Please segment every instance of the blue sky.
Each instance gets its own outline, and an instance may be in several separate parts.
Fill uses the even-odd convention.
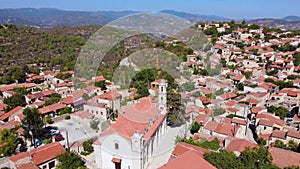
[[[267,17],[280,18],[289,15],[296,15],[300,16],[300,0],[227,0],[83,0],[13,0],[0,0],[0,8],[19,8],[28,7],[39,8],[43,7],[56,8],[67,10],[94,11],[107,11],[111,10],[116,11],[128,10],[147,11],[155,12],[164,9],[170,9],[187,12],[201,14],[207,14],[227,17],[235,19],[250,18],[262,18]]]

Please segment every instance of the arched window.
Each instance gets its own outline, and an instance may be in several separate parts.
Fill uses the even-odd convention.
[[[115,150],[118,150],[119,148],[119,147],[118,143],[115,143]]]

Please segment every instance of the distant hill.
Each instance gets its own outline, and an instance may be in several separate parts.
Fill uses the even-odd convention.
[[[257,24],[261,26],[269,27],[280,28],[288,30],[300,30],[300,21],[290,21],[277,19],[263,18],[265,19],[260,19],[250,20],[246,22],[253,24]]]
[[[295,16],[291,15],[292,16],[287,16],[283,18],[282,19],[282,20],[291,21],[300,21],[300,17],[299,16]]]
[[[95,12],[73,11],[67,11],[51,8],[21,8],[19,9],[0,9],[0,23],[7,23],[23,25],[27,25],[41,27],[67,26],[97,25],[102,25],[114,20],[131,14],[140,13],[139,11],[99,11]],[[160,13],[165,13],[175,15],[184,18],[188,20],[201,21],[226,21],[230,19],[212,15],[204,15],[192,14],[183,12],[179,12],[171,10],[164,10]]]
[[[76,11],[66,11],[53,8],[22,8],[18,9],[0,9],[0,23],[7,23],[21,25],[27,25],[39,27],[71,26],[98,25],[103,25],[108,23],[114,20],[131,14],[140,13],[139,11],[98,11],[94,12]],[[290,29],[300,29],[300,17],[296,16],[289,16],[279,19],[254,19],[247,22],[252,23],[258,24],[262,26],[267,26],[279,28]],[[163,10],[158,12],[174,15],[188,20],[197,21],[229,21],[232,19],[219,16],[211,15],[207,15],[193,14],[185,12],[180,12],[172,10]]]
[[[213,15],[207,15],[193,14],[184,12],[180,12],[172,10],[163,10],[159,12],[173,15],[189,20],[198,21],[230,21],[231,19],[219,16]]]

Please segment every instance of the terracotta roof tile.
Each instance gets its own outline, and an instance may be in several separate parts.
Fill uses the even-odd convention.
[[[244,139],[235,139],[237,140],[232,140],[228,145],[226,148],[226,150],[234,151],[243,152],[246,148],[247,147],[251,148],[258,147],[257,145]]]
[[[209,169],[216,169],[216,167],[215,167],[202,158],[200,155],[195,152],[190,150],[178,157],[169,161],[169,162],[160,167],[159,169],[183,169],[188,167],[190,169],[204,169],[202,168]]]
[[[295,165],[296,166],[300,166],[300,153],[293,152],[291,151],[278,148],[274,147],[270,147],[269,150],[273,158],[273,163],[281,168],[283,168],[287,166]]]

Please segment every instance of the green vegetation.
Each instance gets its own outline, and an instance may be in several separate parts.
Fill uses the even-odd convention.
[[[72,112],[72,108],[68,107],[66,107],[64,108],[60,110],[59,109],[58,115],[69,114],[73,113]]]
[[[246,150],[245,151],[241,153],[240,157],[238,158],[233,152],[224,150],[220,150],[220,152],[215,152],[205,153],[203,158],[219,169],[258,169],[256,168],[263,169],[278,169],[280,168],[272,164],[272,157],[267,148],[261,147],[258,148],[246,148]]]
[[[60,94],[56,93],[54,93],[50,95],[49,99],[46,100],[44,105],[46,106],[51,105],[55,103],[58,103],[61,99],[61,98]]]
[[[26,105],[25,96],[25,95],[29,93],[27,92],[26,88],[15,88],[14,90],[15,94],[10,97],[4,99],[3,102],[9,106],[5,109],[5,112],[7,112],[13,109],[18,106],[24,106]]]
[[[20,139],[16,133],[15,130],[11,129],[3,129],[0,133],[0,155],[5,156],[9,156],[15,153],[15,151],[17,147],[20,142]]]
[[[244,117],[239,115],[231,114],[230,114],[225,117],[229,118],[233,118],[235,117],[239,118],[244,119]]]
[[[200,125],[198,122],[193,122],[191,126],[190,133],[191,131],[191,134],[197,133],[199,130],[201,126]]]
[[[291,81],[287,81],[287,82],[280,80],[276,81],[270,78],[266,78],[265,81],[265,82],[269,82],[274,84],[278,86],[279,88],[280,89],[293,87],[293,82]]]
[[[83,142],[84,153],[83,151],[81,154],[86,155],[87,155],[91,154],[94,150],[93,145],[92,147],[93,142],[97,139],[96,138],[92,138],[92,139],[87,140]]]
[[[215,138],[215,139],[211,141],[207,141],[206,139],[202,139],[200,142],[196,141],[195,142],[192,138],[186,139],[188,138],[182,138],[178,137],[177,139],[179,142],[183,142],[194,145],[207,149],[211,150],[215,150],[215,151],[219,149],[219,142],[217,138]]]
[[[267,107],[268,112],[270,112],[274,114],[275,112],[275,115],[281,117],[279,118],[283,120],[286,116],[288,112],[288,109],[284,107],[280,106],[279,107],[271,106],[269,107]]]
[[[24,133],[24,137],[28,139],[28,138],[32,140],[32,136],[31,136],[29,131],[31,131],[33,135],[34,138],[36,138],[42,134],[42,129],[44,124],[40,113],[39,112],[37,108],[32,108],[34,109],[29,108],[25,108],[27,109],[24,109],[23,113],[25,117],[21,124],[22,128],[25,130]]]
[[[98,124],[99,126],[99,121],[93,120],[91,120],[90,123],[90,127],[95,130],[99,130]]]
[[[77,153],[72,151],[68,151],[63,154],[59,156],[57,158],[59,162],[57,166],[55,167],[58,169],[88,169],[85,167],[85,163]]]
[[[63,80],[68,79],[72,77],[72,74],[66,73],[58,73],[56,77],[56,78],[61,79]]]

